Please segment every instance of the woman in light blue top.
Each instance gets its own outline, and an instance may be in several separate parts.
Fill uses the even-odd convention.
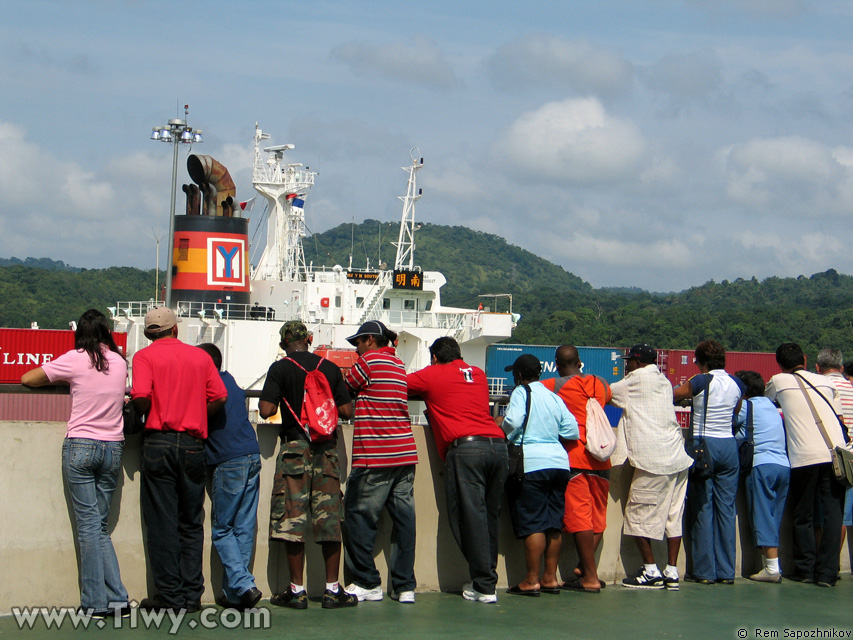
[[[764,556],[764,566],[760,572],[748,576],[751,580],[776,583],[781,583],[781,572],[778,558],[779,532],[790,480],[790,465],[786,451],[786,439],[784,425],[778,409],[771,401],[764,396],[765,383],[760,374],[752,371],[738,371],[735,375],[746,385],[745,398],[736,422],[739,427],[738,440],[747,438],[747,424],[751,422],[754,444],[753,467],[745,481],[747,505],[754,534],[755,545],[761,548]]]
[[[569,464],[567,451],[559,441],[577,439],[579,435],[578,424],[561,399],[538,382],[541,372],[541,363],[531,354],[523,354],[507,370],[513,370],[516,387],[511,396],[503,424],[510,442],[522,445],[524,457],[524,474],[520,480],[509,479],[507,483],[511,520],[517,538],[524,539],[527,574],[525,580],[507,590],[512,595],[538,596],[543,592],[552,594],[559,593],[557,570],[562,538],[561,530],[565,505],[565,492],[569,477]],[[543,554],[545,558],[543,575],[540,579],[539,570]]]

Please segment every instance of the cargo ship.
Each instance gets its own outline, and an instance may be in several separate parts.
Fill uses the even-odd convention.
[[[447,307],[441,303],[441,288],[447,281],[440,272],[423,270],[415,261],[416,205],[423,195],[416,179],[425,162],[416,148],[412,150],[404,196],[394,264],[360,268],[336,264],[330,267],[306,263],[302,240],[306,235],[304,208],[318,174],[300,163],[289,161],[294,144],[263,146],[270,136],[256,125],[254,136],[253,187],[267,203],[266,242],[257,265],[251,266],[249,256],[248,220],[238,202],[229,170],[209,156],[190,155],[186,164],[193,183],[184,185],[187,213],[175,216],[172,254],[168,266],[172,270],[170,303],[180,317],[179,338],[188,344],[215,343],[223,353],[224,365],[245,389],[261,388],[268,365],[281,355],[278,332],[284,321],[302,320],[313,334],[314,349],[341,363],[351,362],[354,351],[346,340],[365,321],[378,320],[398,333],[397,351],[410,372],[429,365],[428,347],[437,337],[452,336],[459,342],[465,360],[484,369],[487,346],[510,337],[519,317],[509,312]],[[111,310],[115,332],[126,333],[129,355],[149,344],[143,333],[143,316],[157,301],[120,301]]]

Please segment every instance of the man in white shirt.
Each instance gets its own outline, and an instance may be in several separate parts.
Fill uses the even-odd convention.
[[[656,365],[656,351],[649,344],[633,345],[625,356],[626,378],[611,385],[612,404],[623,409],[624,413],[619,426],[626,446],[628,460],[634,468],[622,532],[634,538],[644,564],[636,576],[625,578],[622,583],[625,587],[640,589],[660,589],[677,590],[679,585],[677,560],[681,544],[684,504],[687,486],[687,471],[693,461],[686,453],[680,427],[677,422],[672,399],[672,386]],[[656,564],[650,543],[651,539],[662,540],[665,535],[667,539],[668,562],[662,576]]]
[[[835,479],[832,467],[830,448],[845,445],[840,416],[842,412],[836,388],[828,377],[805,371],[805,358],[801,347],[794,343],[783,343],[776,351],[777,362],[783,372],[772,377],[766,387],[765,396],[780,405],[785,418],[788,454],[792,469],[788,500],[793,512],[793,555],[796,571],[789,579],[825,587],[834,586],[838,575],[844,489]],[[814,527],[814,509],[819,499],[824,517],[824,531],[819,548],[815,550]],[[819,427],[815,413],[824,427]]]
[[[816,361],[816,371],[830,379],[838,392],[842,409],[842,413],[848,440],[850,439],[853,422],[853,385],[844,374],[844,364],[842,352],[838,349],[825,348],[818,353]],[[848,488],[846,492],[843,510],[843,525],[847,530],[848,535],[853,527],[853,488]],[[842,529],[842,536],[841,545],[843,549],[846,530]]]

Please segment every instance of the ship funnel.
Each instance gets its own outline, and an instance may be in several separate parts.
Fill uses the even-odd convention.
[[[229,197],[233,199],[236,195],[235,185],[226,167],[210,156],[193,154],[188,157],[187,168],[191,178],[206,196],[204,210],[205,214],[219,216],[223,215],[222,202]]]

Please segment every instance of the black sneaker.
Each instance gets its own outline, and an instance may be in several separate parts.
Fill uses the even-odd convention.
[[[291,589],[289,586],[288,589],[278,594],[274,594],[270,599],[270,603],[274,605],[295,609],[308,609],[308,600],[306,592],[304,590],[296,594],[292,593]]]
[[[679,591],[679,577],[670,577],[663,573],[663,583],[666,590],[675,591]]]
[[[111,615],[110,610],[105,610],[85,609],[81,606],[77,608],[77,614],[84,615],[92,619],[104,619]]]
[[[664,577],[661,575],[653,576],[649,575],[645,572],[645,568],[641,568],[636,576],[623,579],[622,583],[623,587],[639,589],[664,589]]]
[[[161,595],[158,594],[150,598],[144,598],[139,604],[139,609],[143,610],[164,611],[172,611],[177,612],[186,607],[165,601]]]
[[[111,607],[108,611],[108,616],[112,617],[125,619],[131,617],[131,607],[129,603],[123,605]]]
[[[687,583],[688,582],[705,585],[712,585],[716,584],[714,580],[703,578],[696,577],[691,574],[685,574],[684,579]]]
[[[254,609],[258,603],[262,598],[263,595],[261,591],[255,587],[252,587],[239,596],[240,604],[244,609]]]
[[[359,602],[357,596],[346,592],[344,589],[339,587],[337,592],[333,592],[330,590],[325,590],[322,599],[322,608],[331,609],[357,606]]]

